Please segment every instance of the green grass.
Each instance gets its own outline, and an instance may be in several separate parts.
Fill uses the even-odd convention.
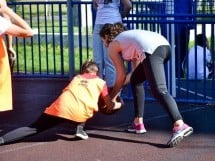
[[[63,49],[58,45],[59,46],[54,46],[50,44],[46,46],[47,45],[41,44],[43,45],[34,44],[32,47],[29,43],[29,45],[24,46],[21,44],[19,44],[17,50],[17,56],[16,63],[14,67],[14,72],[18,71],[22,73],[23,72],[32,73],[30,72],[39,73],[47,73],[45,72],[52,73],[63,73],[61,72],[68,73],[69,71],[69,60],[68,47],[64,47]],[[89,58],[92,58],[92,50],[86,51],[88,50],[84,49],[81,50],[82,54],[78,54],[80,53],[80,49],[79,48],[75,48],[75,61],[74,59],[75,65],[75,71],[78,72],[80,68],[82,62]]]
[[[46,32],[51,33],[59,33],[61,29],[63,33],[67,33],[68,32],[67,9],[67,4],[52,4],[48,5],[48,12],[45,4],[25,4],[27,5],[23,5],[11,6],[17,14],[21,16],[30,24],[32,28],[36,28],[42,33]],[[92,32],[92,26],[88,27],[89,28],[83,27],[79,28],[78,26],[74,26],[74,32],[78,33],[79,29],[80,29],[83,34],[87,32]],[[75,16],[72,20],[74,24],[81,20],[78,19],[77,12],[77,5],[75,9],[74,7],[74,16]]]
[[[51,44],[45,45],[47,44],[32,44],[34,45],[28,44],[24,45],[20,43],[20,44],[17,45],[17,56],[16,63],[14,67],[14,71],[24,72],[31,73],[31,72],[40,73],[40,72],[45,73],[48,71],[48,73],[62,73],[60,72],[68,73],[69,71],[69,58],[68,47],[64,45],[63,49],[58,45],[54,46]],[[75,48],[75,57],[74,55],[75,60],[74,61],[75,71],[78,72],[83,61],[84,62],[86,59],[91,58],[92,60],[92,49],[87,50],[86,48],[82,49],[78,48]],[[194,41],[190,41],[189,44],[189,48],[190,48],[194,45]]]
[[[23,15],[23,11],[24,11],[24,15],[30,15],[34,17],[40,16],[44,16],[47,10],[49,11],[49,13],[54,15],[55,16],[59,15],[59,10],[61,10],[61,14],[64,15],[68,14],[67,13],[67,4],[55,4],[47,5],[47,6],[44,4],[30,4],[32,5],[27,4],[25,5],[21,5],[11,6],[16,12],[17,14],[22,15]]]

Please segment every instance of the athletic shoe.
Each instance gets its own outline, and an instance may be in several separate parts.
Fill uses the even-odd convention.
[[[0,145],[3,145],[4,144],[4,140],[1,136],[0,138]]]
[[[82,126],[78,126],[76,130],[76,131],[75,137],[77,137],[84,140],[88,139],[88,136],[86,132],[84,131]]]
[[[146,128],[145,130],[144,124],[135,124],[133,123],[132,125],[128,127],[127,131],[130,132],[140,133],[138,134],[142,133],[146,133]]]
[[[183,140],[183,138],[188,136],[192,134],[193,132],[193,128],[187,125],[188,124],[183,124],[183,126],[179,127],[174,127],[173,129],[173,133],[172,137],[168,143],[166,144],[170,147],[173,147]]]

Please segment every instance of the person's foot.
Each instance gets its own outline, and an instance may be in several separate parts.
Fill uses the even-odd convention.
[[[77,137],[84,140],[88,139],[88,136],[86,132],[84,131],[82,126],[78,126],[76,130],[76,131],[75,137]]]
[[[146,133],[147,132],[144,126],[144,124],[135,124],[133,123],[132,125],[128,127],[127,131],[130,132],[134,132],[140,134]]]
[[[175,146],[183,140],[183,138],[188,136],[192,134],[193,132],[193,128],[187,125],[188,124],[184,124],[180,127],[174,127],[173,129],[173,133],[172,137],[168,143],[166,144],[170,147],[174,147]]]

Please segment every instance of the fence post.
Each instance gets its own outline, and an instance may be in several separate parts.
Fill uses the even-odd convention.
[[[74,42],[73,25],[73,0],[67,0],[67,11],[68,27],[68,48],[69,52],[68,50],[69,58],[69,78],[73,77],[75,73],[75,53]]]
[[[171,96],[176,97],[176,84],[175,67],[175,24],[170,23],[170,29],[168,26],[167,31],[167,37],[169,38],[171,46],[171,61],[168,62],[168,83],[167,83],[169,87],[169,92],[173,95]],[[167,10],[166,14],[174,15],[174,1],[172,0],[173,1],[168,1],[166,5],[167,7],[166,12]],[[171,21],[175,19],[172,17],[167,17],[167,19]]]

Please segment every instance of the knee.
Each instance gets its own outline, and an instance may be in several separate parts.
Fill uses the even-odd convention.
[[[152,89],[152,94],[156,97],[162,96],[163,97],[167,95],[168,95],[168,91],[167,88],[161,87],[157,87],[159,88],[152,88],[151,91]]]

